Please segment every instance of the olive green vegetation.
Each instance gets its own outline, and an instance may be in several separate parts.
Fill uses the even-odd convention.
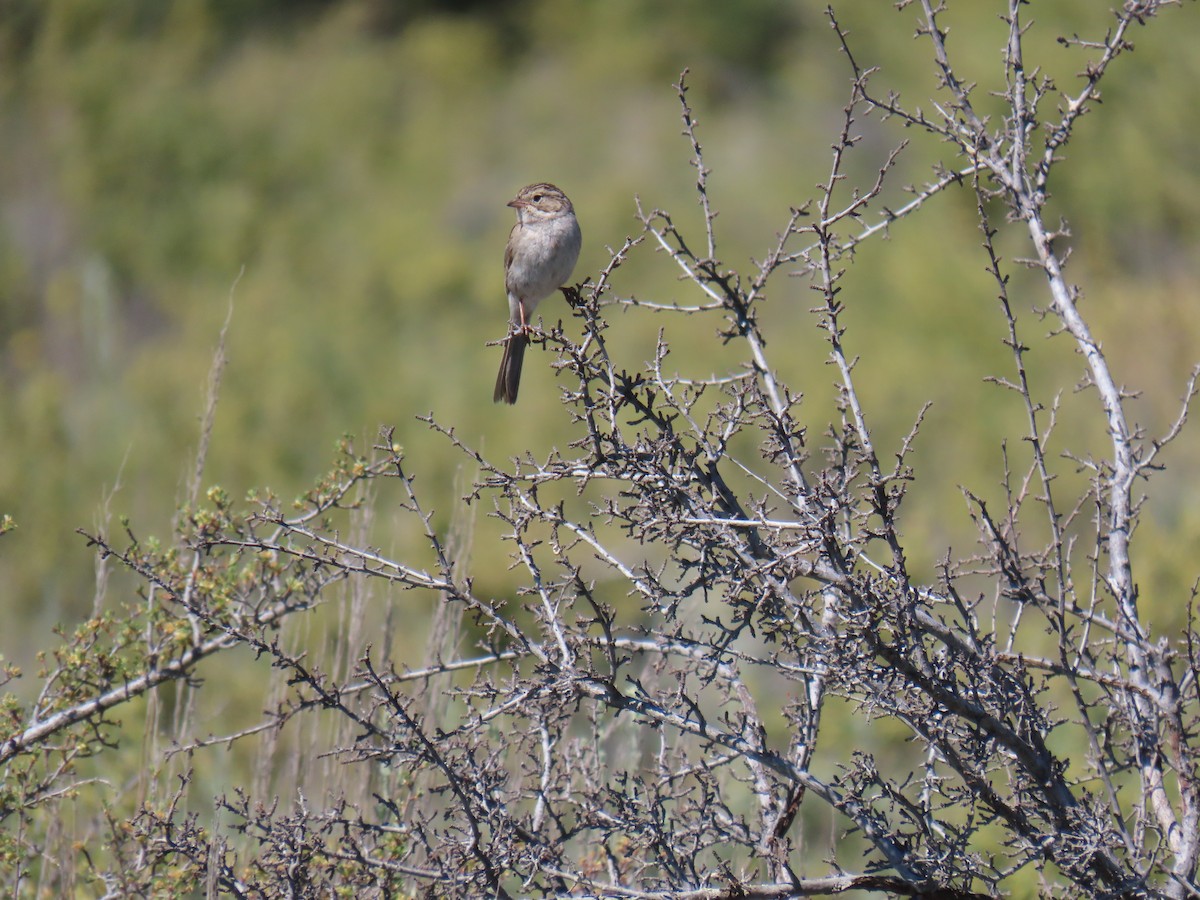
[[[500,409],[489,402],[505,319],[500,256],[512,215],[503,205],[524,182],[554,180],[575,200],[586,238],[576,277],[594,276],[626,235],[637,234],[633,200],[668,209],[698,243],[700,221],[673,83],[686,65],[710,176],[724,262],[745,270],[826,175],[849,89],[849,69],[819,4],[527,0],[519,3],[306,2],[17,0],[0,20],[0,252],[0,511],[17,523],[0,541],[7,624],[0,654],[19,661],[52,642],[51,624],[79,622],[93,606],[93,559],[74,529],[95,526],[103,504],[140,533],[169,534],[198,442],[206,379],[218,334],[232,302],[228,355],[205,477],[236,496],[255,485],[294,495],[326,468],[342,433],[365,445],[391,423],[438,528],[448,524],[468,461],[413,417],[429,413],[496,459],[563,446],[571,434],[547,353],[531,353],[519,406]],[[1170,423],[1196,351],[1200,161],[1192,87],[1200,78],[1197,8],[1191,4],[1133,36],[1138,48],[1106,81],[1105,104],[1083,122],[1054,184],[1056,210],[1072,222],[1072,275],[1087,294],[1085,307],[1126,385],[1144,392],[1134,417],[1154,434]],[[971,534],[958,484],[999,499],[1000,439],[1022,460],[1020,402],[983,378],[1011,372],[1005,329],[980,250],[971,191],[951,192],[858,253],[842,293],[863,398],[882,448],[896,448],[926,399],[934,403],[916,454],[918,503],[909,508],[910,562],[929,573],[950,543],[964,550]],[[1160,498],[1138,536],[1144,593],[1163,622],[1180,622],[1195,563],[1159,534],[1200,535],[1196,455],[1177,451],[1153,489]],[[937,84],[926,44],[912,39],[913,17],[886,4],[836,3],[862,65],[883,65],[875,83],[927,108]],[[1104,448],[1093,394],[1071,394],[1081,361],[1028,312],[1049,302],[1035,274],[1015,270],[1012,291],[1039,390],[1062,389],[1061,439],[1049,447]],[[773,360],[809,401],[814,438],[832,417],[829,371],[805,281],[780,278],[769,293]],[[679,371],[706,374],[734,357],[713,339],[719,319],[613,315],[612,345],[622,366],[640,366],[665,327]],[[871,120],[848,171],[866,187],[893,146],[908,138],[885,202],[895,208],[949,150],[927,136]],[[1057,33],[1102,34],[1103,3],[1036,3],[1027,61],[1071,87],[1083,57],[1054,43]],[[998,86],[1003,30],[992,4],[958,2],[945,20],[980,95]],[[643,245],[614,281],[618,295],[695,301],[666,258]],[[510,588],[499,527],[485,518],[475,516],[475,582],[485,592]],[[394,553],[421,556],[421,535],[379,511],[380,543]],[[998,239],[1010,260],[1026,251],[1016,230]],[[538,311],[550,322],[568,311],[553,300]]]
[[[760,104],[764,62],[803,32],[804,17],[760,10],[758,30],[730,44],[727,12],[692,16],[675,55],[660,52],[678,17],[627,4],[529,4],[495,18],[417,11],[408,21],[390,21],[369,4],[279,5],[201,3],[98,4],[71,1],[23,9],[7,21],[6,56],[17,61],[3,76],[5,230],[0,255],[4,378],[0,419],[6,439],[0,470],[0,507],[19,524],[0,555],[0,570],[18,621],[43,636],[52,622],[75,620],[92,605],[91,561],[73,529],[92,524],[101,501],[119,480],[110,508],[146,530],[167,531],[197,439],[206,371],[232,292],[234,308],[229,353],[207,478],[237,492],[262,483],[292,493],[321,471],[343,431],[371,438],[381,423],[394,423],[435,506],[447,509],[459,459],[412,418],[430,411],[501,457],[528,448],[541,455],[563,432],[554,383],[542,364],[518,410],[493,409],[488,402],[498,351],[483,344],[505,333],[500,254],[512,214],[503,204],[522,183],[546,177],[562,182],[583,210],[589,242],[578,275],[594,272],[606,259],[604,247],[632,231],[633,194],[658,204],[682,197],[689,178],[670,84],[685,63],[696,65],[698,90],[719,81],[728,97]],[[27,644],[12,628],[9,656]]]

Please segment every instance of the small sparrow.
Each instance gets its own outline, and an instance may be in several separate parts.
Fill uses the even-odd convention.
[[[528,342],[530,319],[537,304],[565,283],[574,269],[581,247],[581,233],[571,202],[560,189],[550,183],[538,183],[525,187],[507,205],[516,209],[517,221],[510,233],[505,252],[505,283],[509,305],[509,333],[495,387],[494,402],[516,403],[524,353]]]

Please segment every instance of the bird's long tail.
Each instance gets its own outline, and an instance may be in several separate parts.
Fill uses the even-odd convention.
[[[510,334],[504,346],[503,356],[496,382],[493,399],[495,403],[502,401],[509,404],[516,403],[524,354],[529,338],[519,330]]]

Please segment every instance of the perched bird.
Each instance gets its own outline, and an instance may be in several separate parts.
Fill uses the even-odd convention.
[[[517,221],[510,233],[505,252],[505,284],[509,306],[509,335],[506,341],[493,399],[511,404],[516,403],[524,354],[527,345],[531,316],[537,304],[563,285],[571,275],[581,249],[581,233],[571,201],[558,187],[548,183],[536,183],[523,188],[507,205],[516,209]]]

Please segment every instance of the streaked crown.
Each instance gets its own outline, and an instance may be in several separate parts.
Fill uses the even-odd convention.
[[[521,189],[513,200],[507,204],[511,207],[534,211],[547,215],[552,215],[573,212],[573,207],[568,197],[555,185],[543,182],[529,185]]]

